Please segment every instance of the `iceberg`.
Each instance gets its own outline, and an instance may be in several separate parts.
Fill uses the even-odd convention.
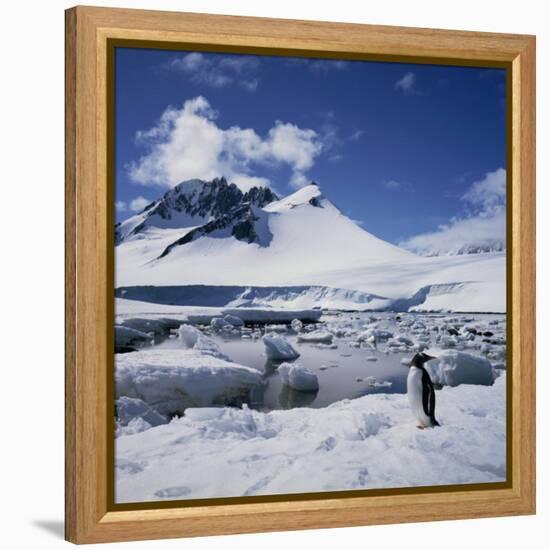
[[[262,338],[265,348],[266,355],[269,359],[278,360],[291,360],[296,359],[300,355],[292,346],[285,337],[274,334],[267,334]]]
[[[311,392],[318,391],[319,385],[317,375],[304,366],[298,363],[293,364],[283,363],[278,367],[278,371],[284,384],[298,391]]]
[[[457,386],[462,384],[491,385],[495,382],[491,363],[485,358],[467,353],[453,350],[446,350],[437,353],[437,358],[429,362],[425,367],[434,383],[444,386]]]

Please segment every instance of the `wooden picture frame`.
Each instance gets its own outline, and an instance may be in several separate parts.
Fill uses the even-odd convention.
[[[76,7],[66,11],[66,538],[74,544],[267,531],[530,514],[535,513],[535,40],[534,36],[334,23],[86,7]],[[508,301],[509,383],[508,387],[509,481],[498,488],[458,487],[431,490],[375,491],[348,498],[322,494],[316,499],[282,498],[269,502],[220,503],[168,508],[113,510],[109,503],[108,487],[112,474],[109,439],[112,435],[108,404],[112,396],[106,368],[112,358],[111,320],[112,316],[112,262],[108,262],[113,233],[109,211],[113,201],[113,186],[108,172],[109,158],[108,72],[112,42],[164,43],[164,47],[336,58],[503,67],[507,69],[508,103]]]

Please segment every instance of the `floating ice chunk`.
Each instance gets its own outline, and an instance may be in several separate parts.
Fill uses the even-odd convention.
[[[310,344],[315,348],[320,349],[338,349],[338,345],[336,344],[315,343],[314,343]]]
[[[389,348],[402,348],[411,347],[415,344],[411,339],[403,335],[399,335],[391,339],[386,343]]]
[[[179,337],[187,348],[198,350],[210,355],[224,359],[228,359],[221,351],[217,343],[213,339],[206,336],[199,330],[193,326],[184,324],[178,330]]]
[[[115,368],[115,387],[117,400],[123,397],[139,398],[162,415],[169,417],[175,414],[180,415],[188,406],[202,406],[214,404],[223,404],[234,405],[250,400],[250,390],[263,382],[259,371],[224,359],[197,349],[198,341],[193,349],[178,349],[150,348],[132,353],[116,355]]]
[[[296,331],[294,332],[299,332],[302,330],[303,326],[303,325],[302,321],[296,318],[292,320],[291,325],[292,330]]]
[[[367,382],[368,386],[373,388],[390,387],[392,386],[392,382],[388,381],[378,381],[374,376],[370,376],[366,378],[365,377],[364,381]]]
[[[205,354],[222,359],[229,360],[229,359],[226,355],[222,353],[217,343],[213,339],[208,337],[204,335],[201,335],[198,340],[193,349],[200,351]]]
[[[267,334],[262,339],[265,347],[266,355],[269,359],[280,360],[289,360],[296,359],[300,355],[283,336],[272,334]]]
[[[141,331],[125,326],[115,325],[115,352],[124,348],[130,348],[142,346],[151,342],[151,336]]]
[[[297,338],[298,342],[315,343],[323,343],[328,344],[332,343],[333,334],[327,331],[319,330],[315,330],[315,331],[299,335]]]
[[[224,330],[228,327],[230,329],[234,327],[223,318],[219,317],[215,317],[211,320],[210,325],[213,330],[220,331]]]
[[[443,336],[438,339],[438,343],[444,348],[452,348],[456,347],[457,343],[457,341],[451,336]]]
[[[277,368],[284,384],[298,391],[317,391],[319,387],[318,379],[316,374],[307,368],[300,364],[296,364],[283,363]]]
[[[155,335],[161,335],[168,332],[172,325],[165,320],[161,319],[135,318],[134,317],[123,320],[120,324],[126,327],[145,333],[152,333]]]
[[[244,325],[244,321],[239,317],[235,315],[226,314],[223,318],[224,321],[235,327],[240,327]]]
[[[393,333],[387,330],[378,329],[374,328],[369,328],[362,333],[358,335],[358,340],[373,341],[383,341],[388,340],[393,337]]]
[[[434,383],[442,385],[453,386],[457,386],[461,384],[492,385],[494,381],[493,370],[491,364],[487,359],[464,352],[452,350],[447,350],[438,353],[437,359],[429,362],[425,367],[429,373]]]
[[[184,324],[179,327],[178,332],[180,338],[187,348],[193,348],[202,334],[198,329],[191,325]]]

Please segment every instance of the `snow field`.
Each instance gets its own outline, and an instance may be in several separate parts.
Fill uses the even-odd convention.
[[[361,489],[489,482],[504,481],[506,473],[506,374],[502,373],[493,387],[468,385],[446,387],[438,393],[437,413],[441,428],[417,430],[405,394],[378,394],[339,402],[323,409],[303,408],[263,413],[247,409],[223,408],[187,409],[184,416],[167,424],[132,435],[123,435],[116,440],[116,502],[124,502]]]

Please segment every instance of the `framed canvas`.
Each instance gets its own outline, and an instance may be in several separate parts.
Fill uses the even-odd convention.
[[[526,514],[535,513],[535,40],[533,36],[86,7],[66,11],[66,539],[84,543]]]

